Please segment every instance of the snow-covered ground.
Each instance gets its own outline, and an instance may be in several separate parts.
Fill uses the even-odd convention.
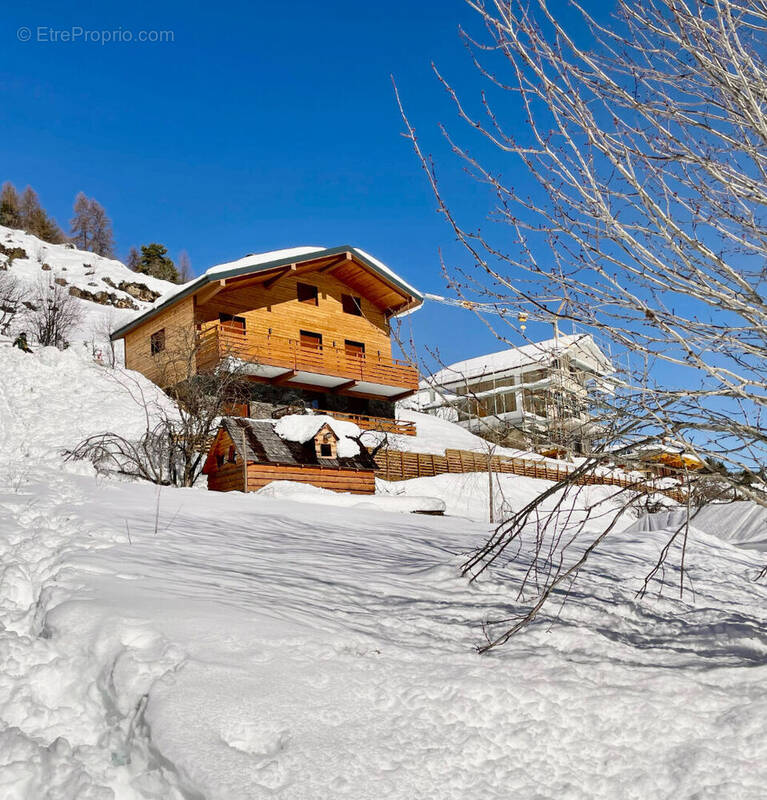
[[[518,611],[515,588],[526,562],[505,566],[472,585],[460,576],[462,557],[488,535],[486,476],[449,475],[379,487],[403,498],[425,494],[445,501],[449,516],[429,517],[365,506],[340,507],[276,491],[247,496],[100,479],[87,464],[64,462],[59,451],[102,429],[139,433],[145,422],[128,390],[155,391],[138,375],[128,385],[78,350],[25,353],[0,345],[0,655],[0,798],[11,800],[223,800],[361,798],[762,798],[767,777],[767,587],[756,580],[764,556],[695,528],[686,557],[693,591],[679,599],[673,590],[637,602],[635,592],[668,536],[653,523],[634,524],[612,534],[589,563],[565,606],[552,605],[533,627],[486,657],[474,653],[485,623]],[[508,508],[517,508],[550,484],[504,475],[501,493]],[[679,553],[674,552],[664,579],[673,584]],[[609,503],[609,487],[587,487],[591,494]]]

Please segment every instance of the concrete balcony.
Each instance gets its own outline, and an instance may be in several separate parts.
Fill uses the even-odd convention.
[[[196,366],[200,370],[210,369],[228,359],[234,362],[243,362],[243,371],[255,380],[323,392],[338,392],[349,395],[393,400],[413,394],[418,388],[418,370],[412,363],[375,355],[350,353],[341,348],[324,345],[310,346],[289,338],[237,330],[217,325],[202,332]]]

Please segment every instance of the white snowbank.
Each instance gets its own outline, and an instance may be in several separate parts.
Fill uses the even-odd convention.
[[[588,564],[566,606],[553,605],[534,628],[488,659],[472,654],[484,619],[511,615],[524,560],[472,585],[459,576],[462,555],[484,539],[488,527],[457,519],[385,514],[370,509],[326,507],[307,516],[308,506],[282,498],[155,488],[139,484],[117,484],[50,472],[20,495],[0,495],[0,554],[4,577],[3,620],[14,626],[0,631],[0,769],[6,797],[91,798],[204,797],[208,800],[251,800],[263,797],[463,798],[468,796],[577,798],[660,797],[762,798],[767,771],[767,726],[760,708],[767,705],[767,588],[752,581],[761,563],[756,556],[701,533],[687,555],[697,594],[636,602],[634,591],[665,540],[664,532],[616,533]]]
[[[730,503],[712,503],[693,511],[689,521],[690,526],[742,547],[767,552],[767,508],[750,501],[738,501]],[[639,531],[670,530],[677,529],[686,524],[688,515],[686,507],[647,515],[634,522],[631,530]]]
[[[121,369],[111,369],[95,361],[87,348],[73,346],[63,352],[53,347],[39,348],[33,345],[33,353],[26,353],[12,346],[8,338],[0,336],[0,464],[10,464],[30,475],[46,462],[58,464],[62,450],[72,448],[89,436],[109,431],[131,438],[138,438],[152,423],[153,410],[162,409],[172,414],[174,405],[160,389],[139,373]]]
[[[444,512],[446,503],[437,498],[424,496],[387,494],[361,495],[337,492],[307,484],[288,481],[274,481],[255,492],[261,496],[291,500],[295,502],[379,511],[407,513],[424,512]]]
[[[361,432],[358,426],[353,423],[336,419],[326,415],[285,415],[275,422],[275,432],[282,438],[288,441],[303,443],[314,437],[324,425],[328,425],[338,438],[337,447],[337,455],[342,458],[352,458],[360,453],[359,445],[352,437],[359,437]]]
[[[377,493],[390,494],[402,497],[418,497],[425,496],[439,498],[443,501],[447,515],[464,517],[478,522],[489,521],[490,486],[487,473],[474,472],[468,473],[447,474],[395,482],[388,482],[376,479]],[[513,475],[495,473],[492,482],[494,520],[498,521],[521,509],[555,484],[549,481]],[[617,512],[621,505],[621,497],[616,487],[602,486],[579,487],[566,504],[561,517],[568,516],[568,523],[574,527],[585,517],[580,509],[599,503],[591,528],[597,527]],[[542,510],[552,510],[563,496],[558,491],[543,503]],[[618,523],[619,529],[628,525],[633,521],[632,517]]]

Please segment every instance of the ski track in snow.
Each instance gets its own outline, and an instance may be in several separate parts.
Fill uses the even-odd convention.
[[[362,508],[339,508],[274,497],[169,489],[97,478],[82,464],[63,464],[59,450],[106,426],[132,430],[142,422],[133,404],[102,369],[68,352],[42,352],[30,357],[0,346],[0,771],[2,800],[227,800],[351,798],[697,798],[763,798],[767,771],[767,588],[753,581],[762,564],[760,555],[693,529],[687,558],[693,590],[680,600],[673,589],[638,603],[634,592],[665,539],[666,532],[630,528],[613,534],[583,572],[565,607],[553,605],[526,633],[484,658],[473,653],[483,622],[517,611],[513,584],[526,564],[505,565],[474,585],[459,576],[460,557],[487,535],[487,524],[463,517],[429,518]],[[393,493],[440,495],[451,509],[472,513],[486,506],[482,485],[464,475],[384,486]],[[516,506],[547,483],[505,476],[504,501]],[[98,419],[99,396],[109,393],[109,419]],[[664,577],[670,586],[678,579],[675,553]]]

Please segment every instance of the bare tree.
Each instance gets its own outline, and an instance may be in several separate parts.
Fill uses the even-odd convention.
[[[60,282],[61,279],[54,279],[49,282],[42,278],[38,283],[30,308],[25,315],[25,320],[38,343],[43,346],[54,346],[60,349],[66,348],[75,329],[83,319],[83,312],[79,303]]]
[[[595,19],[577,1],[568,4],[585,25],[572,32],[546,0],[467,0],[482,30],[475,35],[461,31],[483,86],[476,103],[435,70],[461,121],[467,125],[464,142],[443,128],[452,151],[494,197],[491,225],[458,218],[404,111],[407,131],[443,213],[470,259],[471,267],[451,271],[454,287],[467,299],[490,301],[513,330],[516,309],[524,308],[532,321],[568,320],[614,341],[618,352],[631,353],[634,368],[615,375],[608,449],[669,436],[703,458],[724,462],[723,482],[735,474],[756,475],[767,459],[767,429],[762,418],[767,400],[767,270],[767,4],[758,0],[621,0],[608,24]],[[473,575],[511,550],[530,518],[524,514],[508,522],[465,568]],[[525,625],[559,584],[578,573],[553,567],[520,621]],[[659,557],[659,565],[678,544],[683,567],[686,533],[676,532]],[[740,494],[765,504],[765,495],[742,482]],[[583,549],[586,558],[607,532]],[[490,644],[519,629],[516,622]],[[562,555],[554,548],[551,564]],[[516,184],[504,176],[522,176]]]
[[[111,374],[125,391],[129,392],[144,413],[145,431],[135,440],[113,432],[108,432],[87,438],[67,455],[74,459],[87,459],[103,472],[114,472],[164,485],[193,486],[200,474],[212,439],[222,416],[238,403],[246,402],[249,397],[249,384],[243,373],[244,366],[234,358],[224,358],[209,368],[201,370],[197,367],[200,341],[196,333],[178,335],[167,347],[154,356],[161,372],[158,382],[173,403],[159,402],[143,390],[143,381],[128,371],[116,370]]]
[[[7,334],[14,319],[24,308],[24,302],[28,299],[29,291],[16,277],[7,271],[0,271],[0,333]]]
[[[70,222],[70,231],[71,241],[81,250],[87,250],[111,259],[114,255],[114,240],[111,221],[107,215],[105,209],[95,199],[87,197],[82,191],[76,197],[73,209],[73,216]]]
[[[177,264],[178,276],[178,283],[180,284],[188,282],[193,277],[192,272],[191,261],[188,253],[186,250],[182,250],[179,255]]]

